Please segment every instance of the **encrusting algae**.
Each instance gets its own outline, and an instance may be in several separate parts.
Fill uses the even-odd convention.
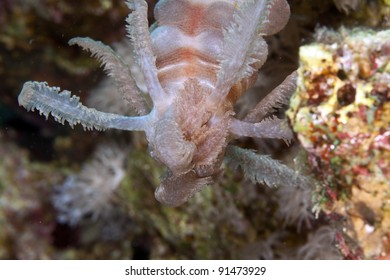
[[[318,203],[327,213],[337,214],[347,219],[343,226],[343,233],[355,240],[357,248],[346,253],[354,257],[379,258],[389,258],[388,241],[390,230],[390,81],[390,30],[377,32],[357,29],[353,30],[342,29],[338,32],[322,29],[317,32],[317,42],[300,48],[300,65],[297,91],[291,100],[288,115],[299,140],[309,155],[309,162],[323,183],[317,189]]]

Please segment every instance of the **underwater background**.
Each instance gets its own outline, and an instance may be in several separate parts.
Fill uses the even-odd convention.
[[[279,33],[266,39],[269,45],[268,61],[260,70],[257,84],[237,103],[237,112],[243,112],[282,81],[286,76],[299,67],[298,88],[289,105],[278,113],[287,116],[297,139],[289,146],[278,140],[241,140],[239,145],[273,157],[306,176],[312,183],[299,188],[287,187],[272,188],[245,180],[241,170],[228,163],[217,183],[204,189],[182,206],[175,208],[163,206],[154,199],[154,191],[164,168],[149,157],[146,141],[142,133],[84,131],[79,125],[73,129],[19,107],[17,99],[24,82],[29,80],[46,81],[77,94],[89,106],[108,112],[122,111],[125,104],[109,95],[113,88],[96,61],[80,49],[67,44],[75,36],[88,36],[112,46],[125,57],[128,52],[125,25],[128,9],[122,0],[0,0],[0,259],[388,259],[390,255],[390,34],[390,1],[386,0],[290,0],[291,17],[287,26]],[[157,1],[147,1],[150,9],[149,22],[153,22],[153,7]]]

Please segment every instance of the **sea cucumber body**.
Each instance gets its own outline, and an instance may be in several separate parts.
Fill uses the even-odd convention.
[[[264,182],[272,185],[279,182],[287,182],[294,172],[285,172],[285,168],[273,162],[267,157],[259,158],[252,152],[245,153],[227,146],[231,140],[239,137],[276,138],[291,141],[292,134],[283,120],[274,117],[266,118],[288,102],[289,95],[295,91],[296,73],[291,74],[265,98],[256,105],[242,120],[235,118],[234,103],[255,81],[259,67],[265,62],[267,55],[267,45],[262,36],[275,34],[285,26],[290,14],[289,6],[286,0],[160,0],[155,9],[156,23],[149,29],[147,17],[148,8],[145,0],[126,0],[126,4],[132,12],[126,18],[128,35],[131,40],[132,58],[134,69],[112,49],[101,42],[86,38],[74,38],[68,43],[78,45],[89,51],[102,62],[104,68],[115,81],[119,92],[139,116],[131,116],[107,113],[86,107],[68,91],[49,86],[43,82],[26,82],[19,97],[19,104],[30,110],[36,109],[47,117],[50,113],[60,123],[68,122],[72,126],[80,123],[87,129],[106,129],[110,128],[132,131],[144,131],[148,141],[148,146],[152,156],[168,168],[155,193],[155,198],[166,205],[179,206],[204,187],[211,184],[219,177],[225,154],[248,171],[248,177],[255,182]],[[133,69],[139,70],[143,77],[139,82]],[[143,81],[145,92],[137,85]]]
[[[184,81],[188,79],[197,79],[201,85],[212,90],[214,89],[217,77],[217,72],[219,68],[218,54],[221,52],[223,37],[223,30],[233,21],[233,13],[241,1],[227,0],[223,1],[219,0],[165,0],[158,2],[155,11],[155,16],[157,23],[157,27],[151,32],[151,40],[153,51],[156,56],[156,63],[159,81],[166,92],[173,94],[180,92],[183,88]],[[243,80],[234,85],[227,99],[233,102],[253,84],[256,75]]]

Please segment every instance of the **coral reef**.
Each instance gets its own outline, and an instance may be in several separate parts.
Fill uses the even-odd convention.
[[[344,233],[357,242],[357,246],[361,247],[363,256],[367,258],[375,258],[387,256],[389,252],[385,243],[390,230],[389,223],[390,148],[389,144],[390,138],[390,31],[375,32],[363,29],[333,31],[324,29],[319,29],[315,43],[300,48],[300,66],[297,92],[292,98],[288,114],[293,124],[293,128],[304,148],[308,151],[311,165],[322,183],[317,189],[319,206],[330,213],[340,215],[346,219]]]

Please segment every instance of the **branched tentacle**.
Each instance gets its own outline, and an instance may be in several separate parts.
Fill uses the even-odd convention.
[[[234,20],[226,30],[224,30],[224,37],[222,46],[222,50],[219,56],[220,65],[220,69],[217,75],[216,89],[212,97],[217,99],[215,101],[217,104],[226,97],[233,85],[246,75],[248,76],[255,70],[250,66],[256,61],[250,56],[251,52],[251,44],[258,44],[258,36],[256,36],[256,31],[261,14],[265,7],[266,1],[264,0],[256,1],[250,0],[240,8],[234,15]]]
[[[242,169],[246,178],[250,180],[254,183],[264,183],[270,187],[283,186],[289,186],[294,187],[307,186],[310,184],[310,180],[306,177],[300,175],[295,171],[273,159],[267,155],[260,155],[250,150],[243,149],[233,145],[229,145],[226,150],[225,159],[236,168],[240,166]]]
[[[133,47],[134,56],[144,75],[147,88],[157,110],[164,104],[168,103],[168,97],[161,85],[158,79],[157,72],[158,74],[157,68],[155,63],[156,59],[151,48],[150,36],[148,28],[147,11],[147,3],[143,0],[135,0],[131,1],[127,1],[126,4],[132,11],[126,19],[128,36],[130,37]]]
[[[274,113],[276,109],[288,104],[291,96],[296,89],[297,85],[297,73],[295,70],[293,73],[286,77],[286,79],[259,102],[247,115],[243,120],[247,122],[252,122],[252,123],[261,121],[265,116]]]
[[[90,38],[84,38],[76,37],[69,41],[69,45],[79,45],[85,50],[90,51],[104,66],[104,68],[117,84],[118,88],[124,99],[128,101],[133,110],[140,115],[146,115],[150,110],[146,104],[141,92],[131,74],[130,67],[117,55],[113,49],[99,41],[96,41]]]
[[[216,89],[211,97],[213,103],[218,104],[226,98],[232,86],[240,80],[251,76],[265,61],[268,53],[267,46],[262,36],[274,33],[282,28],[287,22],[290,13],[288,3],[284,0],[248,0],[234,15],[234,20],[230,26],[224,31],[224,37],[222,46],[222,50],[219,56],[220,65],[220,69],[217,75]],[[283,15],[270,18],[279,12]]]
[[[275,117],[272,117],[257,123],[251,123],[238,120],[233,118],[230,124],[230,130],[231,134],[235,137],[244,137],[265,138],[269,138],[282,139],[288,144],[290,143],[293,137],[293,134],[287,123],[285,119],[279,119]]]
[[[65,90],[61,92],[59,87],[49,87],[45,82],[26,82],[18,98],[19,105],[24,107],[28,110],[34,111],[36,109],[47,118],[51,114],[55,120],[63,124],[67,121],[72,128],[75,124],[80,124],[86,129],[93,129],[102,130],[110,128],[125,130],[146,130],[149,118],[149,115],[140,117],[130,117],[107,113],[102,112],[86,107],[79,102],[79,97],[75,96],[71,96],[71,92]]]

